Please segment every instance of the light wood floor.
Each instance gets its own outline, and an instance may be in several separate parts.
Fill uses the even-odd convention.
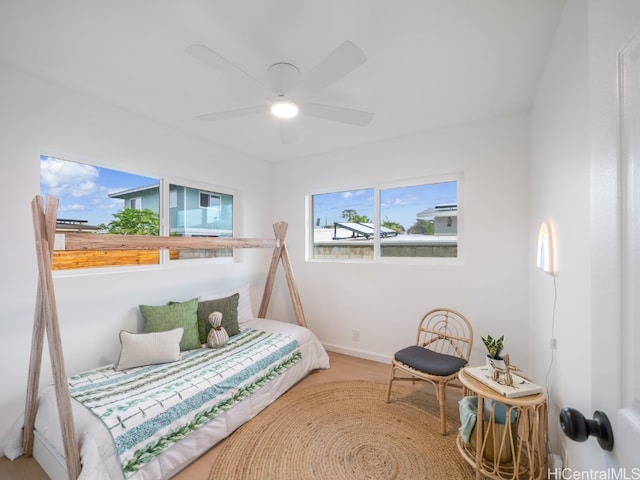
[[[390,365],[336,353],[329,352],[331,364],[331,369],[312,372],[300,382],[292,388],[301,388],[307,385],[336,381],[357,379],[383,383],[387,383]],[[12,462],[4,457],[0,457],[0,479],[15,480],[48,480],[48,477],[33,458],[26,458],[22,457]],[[213,463],[217,457],[218,448],[214,447],[174,477],[173,480],[207,480]],[[457,402],[460,397],[460,389],[455,389],[447,392],[448,402]],[[423,388],[433,395],[434,391],[431,385],[417,384],[415,388]]]

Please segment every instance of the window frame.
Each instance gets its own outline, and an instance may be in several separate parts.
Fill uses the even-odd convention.
[[[465,210],[464,203],[464,174],[460,172],[454,172],[407,179],[345,187],[310,191],[305,197],[305,261],[311,263],[345,263],[368,264],[399,264],[456,266],[464,264],[464,246],[465,242],[464,225]],[[314,258],[314,229],[315,221],[313,209],[313,195],[318,195],[368,189],[373,189],[374,197],[374,225],[380,225],[380,194],[382,190],[450,182],[457,181],[457,257],[415,257],[381,256],[381,236],[376,232],[373,237],[373,259],[346,258]]]

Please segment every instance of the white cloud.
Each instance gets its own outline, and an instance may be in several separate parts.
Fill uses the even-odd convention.
[[[342,197],[346,199],[346,198],[350,198],[353,196],[360,196],[369,193],[371,193],[371,189],[362,189],[358,190],[354,190],[342,192]]]
[[[74,204],[70,205],[66,205],[59,207],[59,211],[63,212],[72,211],[76,212],[78,211],[82,211],[86,210],[85,205],[79,204]]]
[[[42,185],[46,187],[53,196],[60,196],[85,197],[94,193],[98,187],[94,180],[98,177],[99,173],[98,169],[90,165],[75,163],[49,157],[41,161],[40,176]]]

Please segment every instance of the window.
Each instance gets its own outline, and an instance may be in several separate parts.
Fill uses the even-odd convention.
[[[219,194],[215,194],[208,192],[200,192],[200,207],[203,208],[216,207],[220,207],[221,203],[221,198]]]
[[[42,197],[51,195],[59,199],[57,232],[80,232],[90,234],[126,234],[233,237],[233,207],[234,197],[232,193],[211,191],[182,184],[173,184],[168,181],[45,156],[40,156]],[[79,269],[130,265],[149,265],[196,258],[233,257],[233,249],[216,249],[212,250],[191,250],[171,251],[167,254],[154,250],[73,252],[59,251],[54,252],[53,270]],[[164,210],[169,213],[161,215]]]
[[[142,210],[142,197],[134,197],[136,198],[132,198],[125,200],[125,204],[128,208],[136,210]]]
[[[425,180],[411,184],[383,186],[347,191],[314,194],[310,196],[310,207],[313,224],[308,258],[319,260],[354,260],[373,261],[385,259],[459,259],[461,206],[459,187],[461,175],[454,175]]]

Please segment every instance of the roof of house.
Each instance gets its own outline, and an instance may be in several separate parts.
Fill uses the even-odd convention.
[[[441,204],[427,209],[420,212],[416,214],[416,218],[425,218],[442,217],[457,216],[457,204]]]
[[[87,220],[57,218],[56,223],[56,232],[74,232],[95,231],[99,230],[99,227],[94,225],[89,224]]]
[[[136,187],[118,192],[114,192],[107,195],[110,198],[124,198],[129,195],[133,193],[137,193],[159,188],[159,183],[151,185]]]

